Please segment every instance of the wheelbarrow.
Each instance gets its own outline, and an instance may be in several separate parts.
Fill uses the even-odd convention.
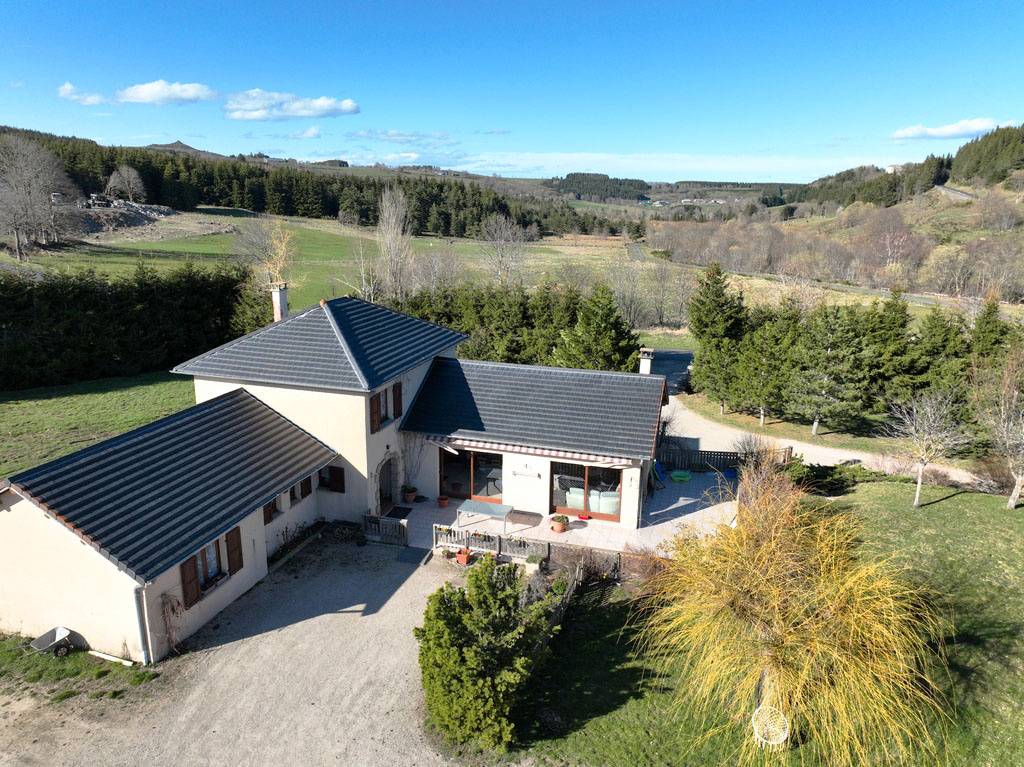
[[[30,642],[29,648],[40,653],[52,652],[54,657],[62,658],[68,655],[71,650],[76,648],[72,636],[72,632],[64,627],[56,627]]]

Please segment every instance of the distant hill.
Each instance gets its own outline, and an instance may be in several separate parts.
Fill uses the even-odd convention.
[[[139,148],[143,149],[173,155],[187,156],[209,160],[223,160],[234,159],[220,154],[194,148],[184,143],[179,140],[168,144],[152,144]]]

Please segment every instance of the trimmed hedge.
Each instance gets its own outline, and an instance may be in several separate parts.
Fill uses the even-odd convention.
[[[48,274],[42,277],[11,271],[0,272],[0,391],[59,384],[166,369],[272,321],[270,297],[251,288],[251,275],[245,267],[223,263],[208,269],[188,260],[172,270],[160,273],[140,263],[132,275],[113,279],[92,271],[69,274]]]

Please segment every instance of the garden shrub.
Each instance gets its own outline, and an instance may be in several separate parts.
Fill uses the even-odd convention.
[[[886,474],[882,472],[870,470],[860,465],[834,465],[804,464],[802,456],[796,456],[784,466],[783,471],[793,484],[812,494],[830,496],[842,495],[850,491],[858,483],[881,481],[904,482],[907,478]]]
[[[429,722],[450,742],[504,750],[514,739],[514,727],[510,717],[534,665],[534,647],[550,632],[548,617],[554,599],[551,595],[533,602],[527,601],[521,573],[515,565],[500,565],[491,557],[484,557],[469,571],[465,588],[447,584],[429,597],[422,628],[413,629],[419,644],[419,659]]]

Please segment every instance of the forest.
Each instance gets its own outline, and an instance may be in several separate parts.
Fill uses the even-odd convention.
[[[409,202],[410,220],[414,234],[429,233],[442,236],[461,237],[477,235],[482,222],[494,215],[509,216],[521,227],[539,236],[545,233],[561,234],[569,232],[618,234],[625,224],[590,212],[577,212],[566,202],[529,198],[513,199],[477,185],[455,180],[399,177],[384,180],[353,175],[339,175],[286,168],[270,168],[233,159],[215,160],[183,155],[171,155],[143,148],[101,146],[93,141],[17,129],[0,127],[0,135],[15,134],[37,141],[58,156],[72,182],[85,194],[103,191],[112,172],[121,165],[131,166],[141,175],[147,201],[188,212],[198,205],[239,207],[258,212],[314,218],[337,217],[352,223],[376,226],[379,200],[385,186],[399,186]]]
[[[552,178],[541,183],[546,186],[564,194],[575,195],[577,199],[595,202],[603,202],[609,199],[634,200],[649,200],[647,193],[650,189],[650,184],[640,179],[612,178],[605,174],[595,173],[569,173],[563,178]]]

